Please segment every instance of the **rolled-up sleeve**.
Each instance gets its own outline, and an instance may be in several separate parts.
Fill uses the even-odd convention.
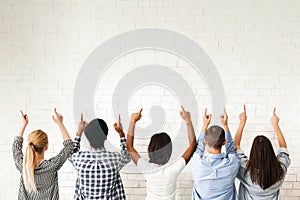
[[[119,167],[118,167],[120,171],[127,163],[129,163],[131,161],[131,157],[129,153],[128,152],[126,145],[126,139],[127,138],[123,137],[121,138],[120,139],[121,154],[121,158],[119,163]]]
[[[290,158],[289,157],[289,153],[287,149],[288,148],[279,148],[277,156],[278,159],[284,167],[285,172],[286,172],[288,167],[290,166],[291,162]]]
[[[23,154],[22,150],[23,144],[23,137],[17,136],[14,139],[14,141],[12,147],[13,157],[15,165],[17,169],[20,173],[22,173],[23,163]]]
[[[240,167],[238,172],[237,177],[239,180],[243,180],[245,178],[245,174],[247,166],[248,161],[248,157],[247,157],[242,149],[238,149],[240,150],[237,150],[237,155],[240,160]]]
[[[54,157],[49,160],[50,161],[54,164],[54,168],[55,166],[56,170],[58,170],[60,169],[67,159],[73,152],[74,151],[73,142],[70,138],[69,140],[65,140],[63,143],[64,147],[59,153],[58,155]]]

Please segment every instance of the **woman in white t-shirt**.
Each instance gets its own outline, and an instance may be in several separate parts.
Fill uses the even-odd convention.
[[[168,162],[171,156],[172,152],[172,144],[171,139],[168,134],[164,132],[155,134],[152,136],[148,147],[148,151],[149,161],[141,157],[134,147],[133,145],[134,141],[134,131],[136,122],[141,118],[142,109],[137,113],[132,113],[129,128],[127,136],[127,148],[134,162],[144,175],[146,180],[147,194],[147,199],[160,200],[170,200],[175,199],[176,185],[176,181],[179,174],[188,162],[193,153],[196,146],[196,140],[194,131],[191,119],[190,113],[184,110],[183,106],[181,112],[180,110],[180,114],[183,119],[186,122],[188,131],[189,145],[186,150],[182,155],[182,156],[171,162]]]

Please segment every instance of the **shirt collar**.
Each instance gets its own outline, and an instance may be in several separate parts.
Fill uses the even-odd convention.
[[[215,154],[207,153],[206,157],[210,158],[215,159],[225,158],[226,156],[226,155],[224,152],[220,154]]]
[[[106,150],[105,147],[95,148],[90,147],[90,150],[93,152],[97,152]]]

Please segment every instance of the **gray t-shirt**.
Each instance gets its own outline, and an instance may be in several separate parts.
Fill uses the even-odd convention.
[[[239,158],[241,162],[241,164],[237,177],[240,181],[239,193],[238,196],[240,200],[248,200],[252,199],[259,200],[279,200],[280,198],[280,188],[283,182],[289,166],[291,162],[288,151],[286,148],[280,148],[277,155],[278,160],[281,162],[281,165],[284,171],[284,175],[282,179],[270,187],[264,190],[257,184],[253,183],[250,176],[249,172],[245,173],[248,161],[247,157],[241,149],[237,150],[237,153]]]

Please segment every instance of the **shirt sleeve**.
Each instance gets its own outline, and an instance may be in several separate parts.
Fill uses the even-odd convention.
[[[170,175],[176,176],[183,170],[186,165],[186,163],[184,159],[185,158],[180,157],[178,158],[168,166],[168,170],[166,171],[170,171],[172,174]]]
[[[232,138],[230,131],[226,131],[228,132],[225,132],[225,137],[226,141],[225,145],[226,151],[227,156],[229,154],[236,154],[236,146]]]
[[[23,144],[23,137],[17,136],[14,139],[14,141],[12,147],[13,157],[15,165],[17,169],[20,173],[22,173],[23,163],[23,154],[22,150]]]
[[[125,165],[131,161],[131,157],[129,153],[128,152],[126,145],[126,141],[125,137],[121,137],[123,138],[120,138],[121,156],[119,163],[118,168],[120,171]]]
[[[75,153],[78,153],[80,149],[80,145],[81,137],[77,136],[74,138],[73,145],[73,154],[71,154],[68,158],[68,159],[72,164],[74,167],[75,158],[74,160],[75,156]]]
[[[71,139],[68,139],[63,142],[64,147],[57,156],[54,157],[49,160],[49,161],[53,163],[55,169],[58,170],[59,170],[67,159],[73,152],[74,148],[73,147],[73,143]]]
[[[203,132],[203,130],[200,134],[200,135],[197,142],[197,146],[194,153],[198,154],[200,157],[201,158],[202,158],[205,148],[204,140],[205,138],[206,132]]]
[[[291,161],[289,157],[289,153],[287,149],[288,148],[280,148],[277,155],[278,160],[279,160],[284,167],[285,173],[287,170],[287,169],[291,163]]]
[[[240,160],[240,167],[238,172],[237,177],[239,180],[243,180],[244,179],[247,166],[248,161],[248,157],[247,157],[242,149],[238,149],[240,150],[237,150],[237,155]]]

